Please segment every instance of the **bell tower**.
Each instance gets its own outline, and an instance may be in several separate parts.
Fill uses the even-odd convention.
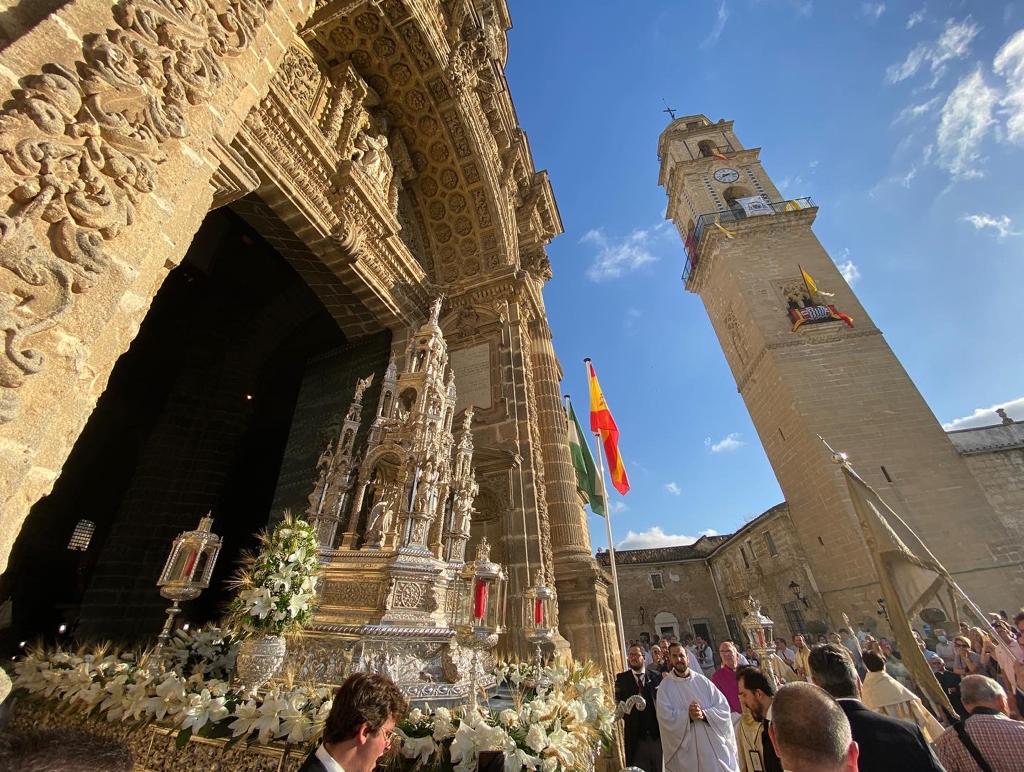
[[[692,115],[674,120],[659,137],[660,181],[668,196],[667,218],[673,220],[685,242],[684,288],[701,298],[789,507],[810,565],[803,568],[826,602],[821,617],[837,626],[844,611],[855,622],[875,616],[879,588],[841,476],[818,436],[848,453],[855,468],[908,521],[965,590],[985,609],[1017,607],[1024,582],[1021,548],[996,515],[977,482],[878,329],[812,231],[818,208],[810,198],[785,199],[762,168],[759,148],[744,148],[733,131],[733,122]]]

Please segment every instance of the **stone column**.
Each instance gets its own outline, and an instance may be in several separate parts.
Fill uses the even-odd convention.
[[[236,3],[196,0],[189,14],[179,13],[168,2],[157,26],[130,1],[71,0],[32,26],[17,30],[18,37],[0,52],[0,169],[3,215],[0,219],[0,325],[8,344],[0,356],[0,555],[0,571],[6,568],[9,552],[33,503],[50,491],[108,379],[116,359],[127,349],[164,278],[181,260],[213,202],[218,162],[251,108],[264,95],[297,25],[313,12],[312,0]]]
[[[546,321],[536,320],[531,325],[533,378],[537,403],[537,415],[542,441],[546,497],[551,526],[552,548],[557,566],[563,560],[591,559],[592,551],[586,512],[580,504],[576,476],[568,443],[568,435],[560,388],[560,368],[554,349],[550,331]]]
[[[610,589],[607,579],[593,558],[586,513],[578,491],[575,470],[572,462],[560,388],[560,367],[554,350],[550,329],[544,320],[536,320],[531,326],[533,379],[542,446],[546,498],[551,527],[551,544],[554,560],[554,573],[559,609],[559,628],[569,640],[576,658],[594,660],[609,676],[624,668],[622,657],[615,654],[618,650],[614,619],[608,600]]]

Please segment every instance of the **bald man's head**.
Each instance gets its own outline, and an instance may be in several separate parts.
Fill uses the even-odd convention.
[[[772,706],[770,736],[784,768],[790,772],[857,772],[858,746],[853,742],[849,721],[839,704],[824,689],[808,683],[796,682],[784,686],[776,693]]]

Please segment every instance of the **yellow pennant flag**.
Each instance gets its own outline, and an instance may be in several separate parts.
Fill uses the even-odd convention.
[[[727,238],[731,239],[735,238],[735,233],[727,229],[722,226],[717,217],[714,223],[716,228],[724,234]]]
[[[818,294],[818,289],[814,280],[807,271],[800,267],[801,275],[810,294]]]
[[[817,286],[814,280],[808,272],[801,267],[800,268],[801,274],[806,287],[813,298],[814,295],[820,295],[826,297],[834,297],[834,293],[822,292]]]

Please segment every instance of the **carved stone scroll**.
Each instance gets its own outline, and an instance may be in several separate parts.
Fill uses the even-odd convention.
[[[222,60],[238,55],[251,45],[256,29],[264,23],[270,0],[119,0],[112,9],[117,26],[101,34],[86,35],[76,69],[56,64],[45,65],[40,73],[23,77],[9,104],[0,113],[0,174],[6,198],[0,223],[0,325],[6,341],[0,359],[0,423],[12,420],[19,413],[18,387],[45,367],[44,354],[32,344],[38,335],[58,325],[71,310],[78,296],[89,291],[110,266],[107,244],[135,220],[140,199],[154,191],[157,168],[167,159],[166,144],[189,135],[188,107],[208,102],[228,75]]]

